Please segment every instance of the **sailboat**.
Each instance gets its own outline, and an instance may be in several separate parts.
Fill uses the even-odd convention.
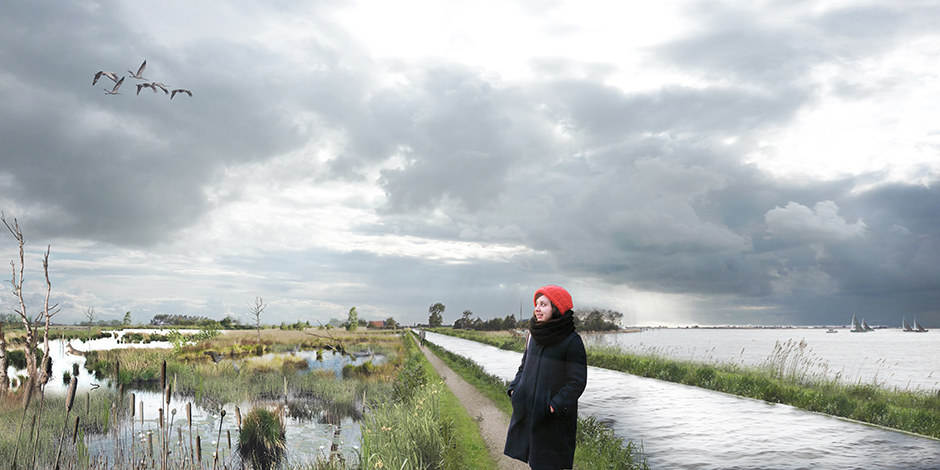
[[[870,330],[865,329],[859,322],[856,316],[853,313],[852,322],[852,328],[849,332],[866,332]]]
[[[907,332],[915,332],[915,331],[906,320],[906,317],[902,317],[902,331]],[[916,323],[916,318],[915,321]]]
[[[927,330],[922,326],[918,323],[915,315],[914,320],[914,331],[917,332],[926,332],[929,330]]]
[[[862,321],[862,326],[864,327],[865,331],[873,331],[873,328],[870,327],[864,319]]]

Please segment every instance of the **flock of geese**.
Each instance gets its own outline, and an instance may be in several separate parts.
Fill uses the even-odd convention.
[[[137,84],[137,95],[139,95],[142,88],[151,88],[154,94],[161,90],[172,99],[177,93],[186,94],[192,97],[192,92],[186,89],[178,88],[171,91],[167,85],[159,82],[155,82],[146,83],[148,79],[142,76],[147,64],[145,59],[136,72],[128,70],[132,78],[145,81],[146,82]],[[111,90],[104,89],[106,95],[122,95],[118,90],[122,85],[126,77],[122,77],[118,79],[117,75],[113,72],[101,70],[95,74],[92,85],[94,86],[102,76],[112,80],[115,84]]]

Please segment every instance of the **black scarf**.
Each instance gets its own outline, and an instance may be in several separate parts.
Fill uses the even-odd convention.
[[[573,321],[573,311],[569,310],[558,320],[543,322],[537,322],[534,316],[530,317],[529,330],[536,343],[542,346],[552,346],[560,342],[576,330]]]

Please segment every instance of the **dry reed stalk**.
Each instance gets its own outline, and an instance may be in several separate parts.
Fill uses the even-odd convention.
[[[28,448],[32,449],[32,435],[35,429],[37,421],[37,416],[35,413],[32,417],[31,422],[30,431],[29,438],[28,436],[30,447]],[[27,467],[27,468],[31,468],[32,464],[31,462]],[[27,455],[33,455],[32,453],[28,453]],[[31,460],[28,457],[27,460]]]
[[[18,449],[24,424],[32,398],[34,389],[32,379],[30,379],[24,400],[24,407],[23,414],[17,435],[16,443],[11,466],[13,470],[17,469],[16,462],[18,451]]]
[[[133,462],[136,456],[135,449],[136,439],[134,427],[135,420],[136,398],[136,393],[131,393],[130,407],[131,437],[131,454],[130,461]]]
[[[184,445],[182,431],[182,426],[177,426],[178,434],[178,446],[180,450],[179,454],[180,456],[180,465],[181,467],[185,465],[185,454],[183,453],[185,448]]]
[[[219,446],[221,439],[221,432],[224,418],[226,414],[226,412],[223,408],[220,412],[220,418],[219,429],[216,442],[216,447],[214,455],[213,466],[213,470],[215,470],[217,461],[219,460]]]
[[[80,417],[76,415],[75,424],[73,430],[73,435],[72,444],[75,445],[77,438],[79,425],[79,421]]]
[[[196,438],[196,453],[197,461],[199,462],[198,467],[198,468],[202,469],[202,453],[201,436],[197,435]]]
[[[34,425],[30,435],[30,439],[32,442],[30,449],[31,461],[29,468],[34,469],[36,465],[37,458],[39,453],[39,442],[40,433],[37,424],[41,425],[41,418],[44,408],[44,390],[45,384],[42,384],[39,389],[40,393],[40,403],[38,412],[33,421]],[[35,437],[31,434],[35,431]]]
[[[190,450],[190,467],[193,468],[194,466],[194,458],[193,454],[194,450],[193,444],[192,419],[192,403],[187,401],[186,411],[187,409],[187,419],[189,428]]]
[[[113,401],[111,403],[111,413],[113,421],[112,426],[113,426],[114,438],[115,445],[114,452],[115,463],[119,462],[121,457],[120,453],[121,447],[119,444],[119,437],[117,403]]]
[[[72,377],[68,391],[68,394],[66,404],[66,416],[59,442],[59,445],[55,462],[55,470],[59,470],[59,463],[65,434],[68,423],[68,416],[73,406],[77,383],[77,377]]]
[[[169,442],[172,423],[164,430],[163,442],[164,460],[169,454]],[[168,409],[171,401],[172,393],[172,387],[168,381],[164,389],[164,401],[167,409]],[[176,410],[173,408],[173,414],[175,415]]]
[[[165,440],[164,412],[164,410],[162,407],[159,410],[159,442],[161,454],[161,469],[165,469],[165,459],[167,448]]]

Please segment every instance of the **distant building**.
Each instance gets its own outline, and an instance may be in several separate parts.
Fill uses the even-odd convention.
[[[377,321],[370,321],[369,323],[369,327],[374,328],[384,328],[385,326],[385,321],[379,320],[375,320]]]

